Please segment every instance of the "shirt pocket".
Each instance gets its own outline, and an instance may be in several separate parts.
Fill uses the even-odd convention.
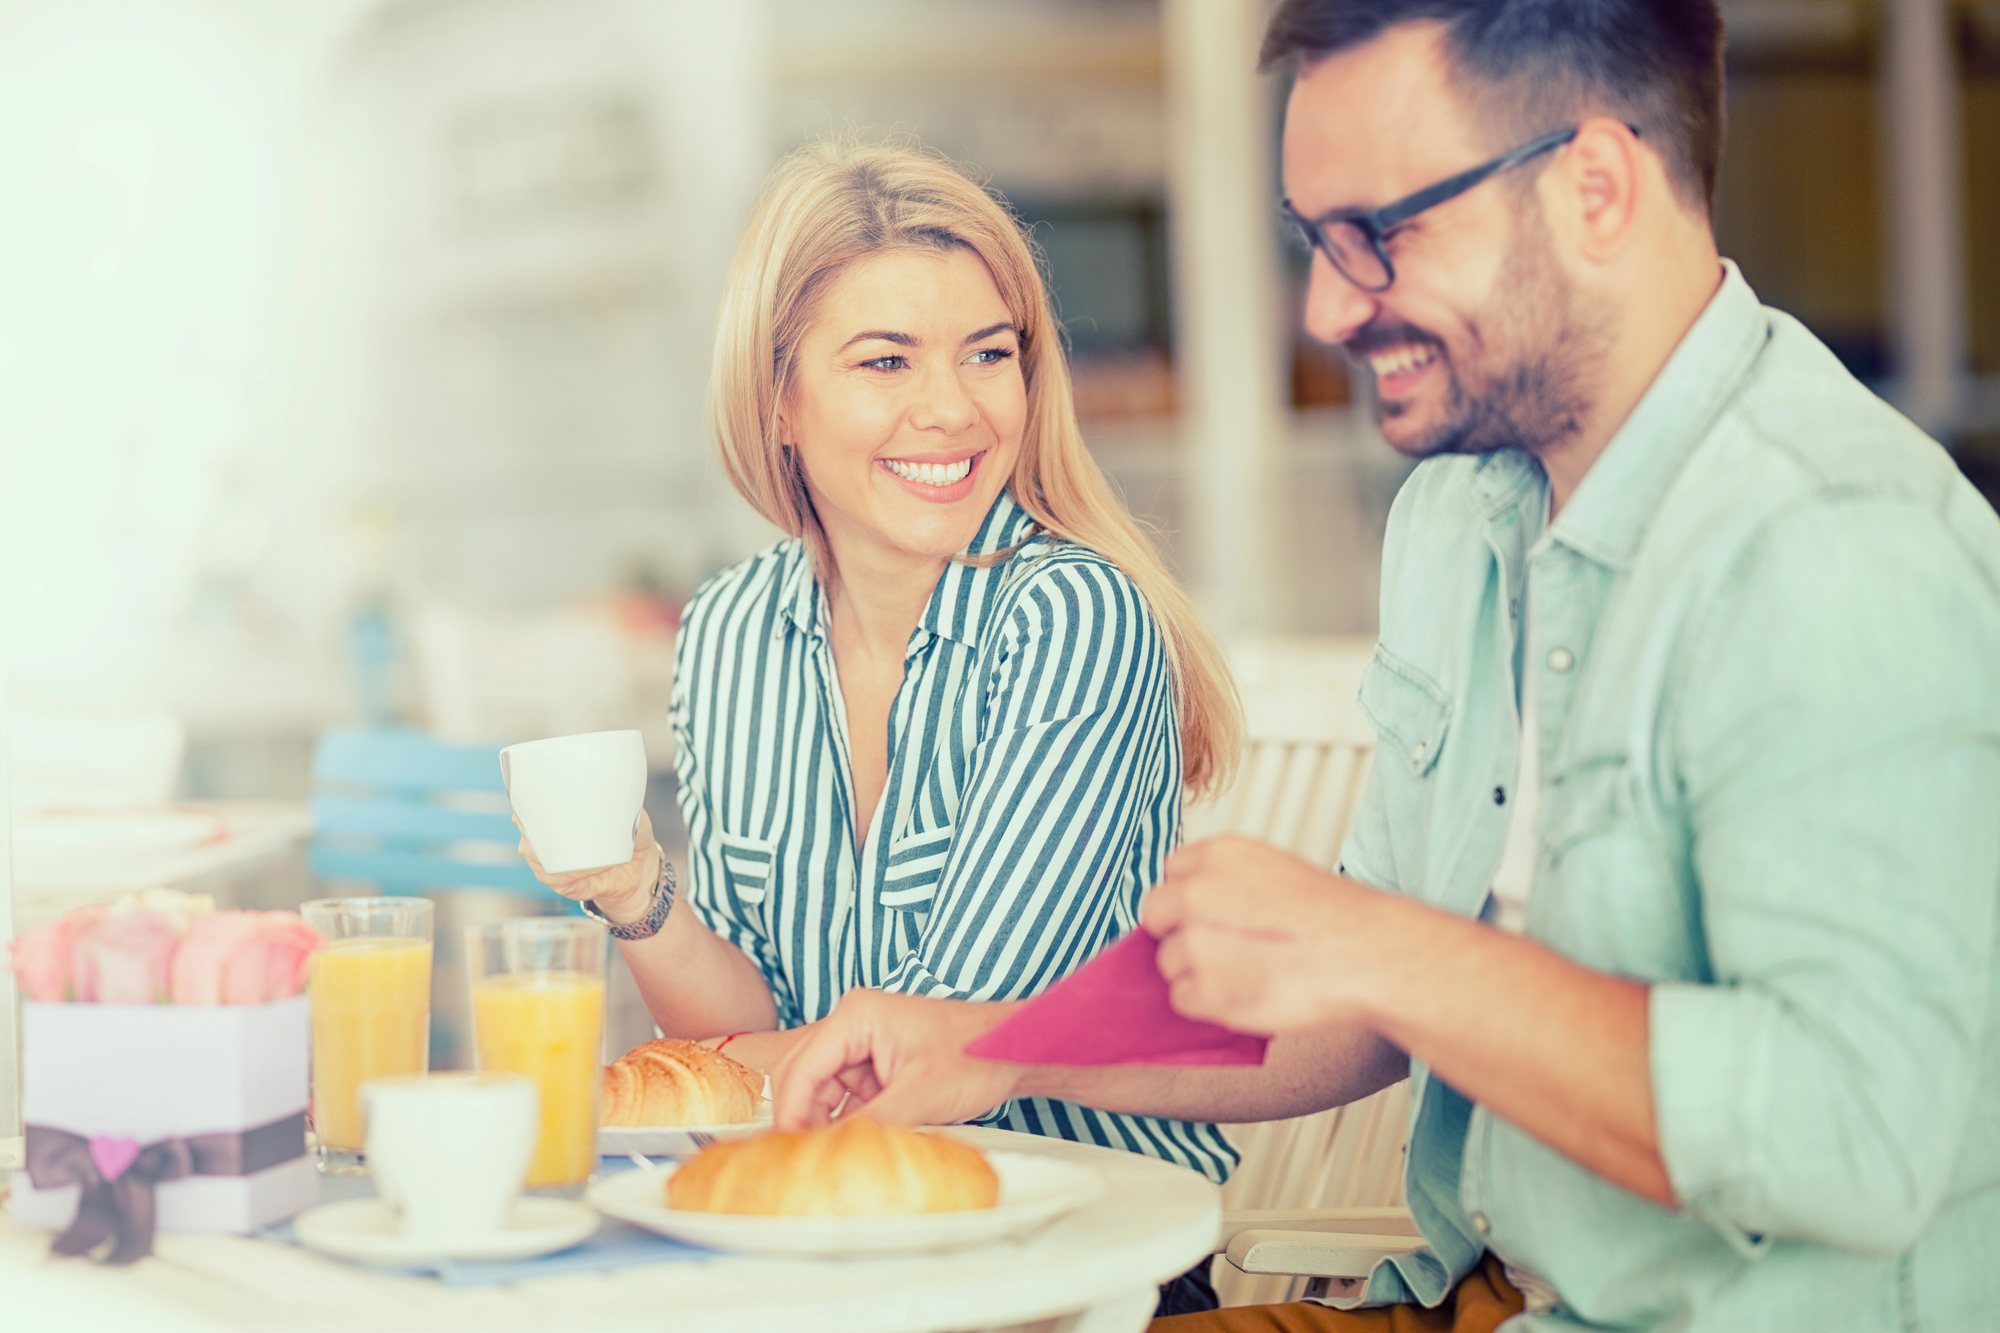
[[[891,843],[887,869],[879,899],[882,906],[902,911],[920,913],[929,912],[941,882],[955,831],[955,824],[907,834]]]
[[[1376,756],[1371,768],[1364,805],[1370,813],[1365,820],[1358,816],[1354,838],[1365,838],[1374,829],[1369,871],[1414,897],[1437,902],[1450,886],[1432,883],[1429,873],[1436,768],[1449,731],[1452,710],[1448,695],[1430,677],[1379,646],[1362,679],[1358,700],[1376,735]]]
[[[1426,675],[1379,646],[1362,679],[1358,701],[1377,733],[1378,749],[1399,760],[1411,778],[1426,778],[1435,766],[1449,730],[1451,707],[1447,693]]]
[[[1641,979],[1708,978],[1697,903],[1655,834],[1641,768],[1625,752],[1598,752],[1562,765],[1542,790],[1542,861],[1529,905],[1529,935],[1600,970]]]
[[[1553,869],[1571,850],[1617,829],[1632,805],[1626,791],[1627,757],[1622,754],[1599,754],[1565,765],[1545,787],[1547,810],[1543,825],[1547,832],[1542,846]]]
[[[723,865],[729,892],[737,901],[746,905],[758,905],[764,902],[775,859],[775,842],[731,833],[724,830],[719,832]]]

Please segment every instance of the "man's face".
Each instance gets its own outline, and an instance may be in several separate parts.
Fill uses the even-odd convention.
[[[1363,293],[1315,250],[1305,317],[1310,334],[1340,348],[1374,375],[1380,428],[1393,447],[1412,457],[1521,447],[1540,453],[1577,430],[1602,342],[1602,320],[1585,310],[1552,247],[1529,176],[1551,159],[1539,158],[1413,218],[1386,237],[1396,279],[1387,292]],[[1336,209],[1377,209],[1515,147],[1481,134],[1476,115],[1457,94],[1437,24],[1406,24],[1310,67],[1296,82],[1288,107],[1282,155],[1286,191],[1300,214],[1313,219]]]

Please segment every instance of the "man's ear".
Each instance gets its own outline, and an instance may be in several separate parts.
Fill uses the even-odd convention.
[[[1576,135],[1559,158],[1550,183],[1561,189],[1561,213],[1569,229],[1579,257],[1594,264],[1608,261],[1622,251],[1635,231],[1635,224],[1648,193],[1662,187],[1644,156],[1648,151],[1634,129],[1615,118],[1599,116],[1583,120]]]

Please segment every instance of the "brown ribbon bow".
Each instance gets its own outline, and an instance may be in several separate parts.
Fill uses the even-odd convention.
[[[68,1256],[87,1254],[110,1236],[116,1241],[104,1263],[119,1265],[131,1263],[152,1253],[156,1220],[155,1185],[192,1175],[247,1176],[304,1155],[305,1112],[300,1112],[248,1130],[163,1139],[138,1148],[122,1167],[103,1167],[100,1157],[115,1159],[132,1151],[130,1141],[99,1140],[96,1153],[91,1138],[46,1126],[28,1125],[25,1132],[26,1172],[37,1190],[79,1185],[78,1209],[70,1227],[54,1241],[51,1253]],[[124,1151],[103,1152],[105,1143],[124,1144]]]

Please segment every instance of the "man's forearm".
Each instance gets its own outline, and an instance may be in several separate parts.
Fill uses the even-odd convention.
[[[1538,944],[1426,908],[1415,908],[1400,947],[1390,948],[1378,995],[1368,1007],[1369,1025],[1428,1064],[1442,1078],[1470,1098],[1596,1173],[1662,1206],[1675,1206],[1675,1195],[1659,1152],[1652,1093],[1647,985],[1584,968]]]
[[[1202,1122],[1236,1123],[1287,1118],[1350,1103],[1408,1076],[1408,1058],[1402,1051],[1371,1033],[1352,1027],[1283,1035],[1272,1040],[1265,1062],[1258,1067],[1122,1066],[1108,1067],[1036,1066],[1025,1071],[1017,1095],[1050,1097],[1106,1110]]]
[[[1361,1027],[1425,1063],[1464,1095],[1613,1183],[1667,1206],[1675,1200],[1658,1148],[1650,1064],[1649,989],[1641,983],[1590,970],[1541,945],[1406,897],[1370,888],[1248,839],[1221,839],[1183,849],[1168,860],[1168,877],[1145,901],[1144,922],[1161,940],[1158,957],[1178,1011],[1250,1031],[1315,1032],[1342,1025]]]

